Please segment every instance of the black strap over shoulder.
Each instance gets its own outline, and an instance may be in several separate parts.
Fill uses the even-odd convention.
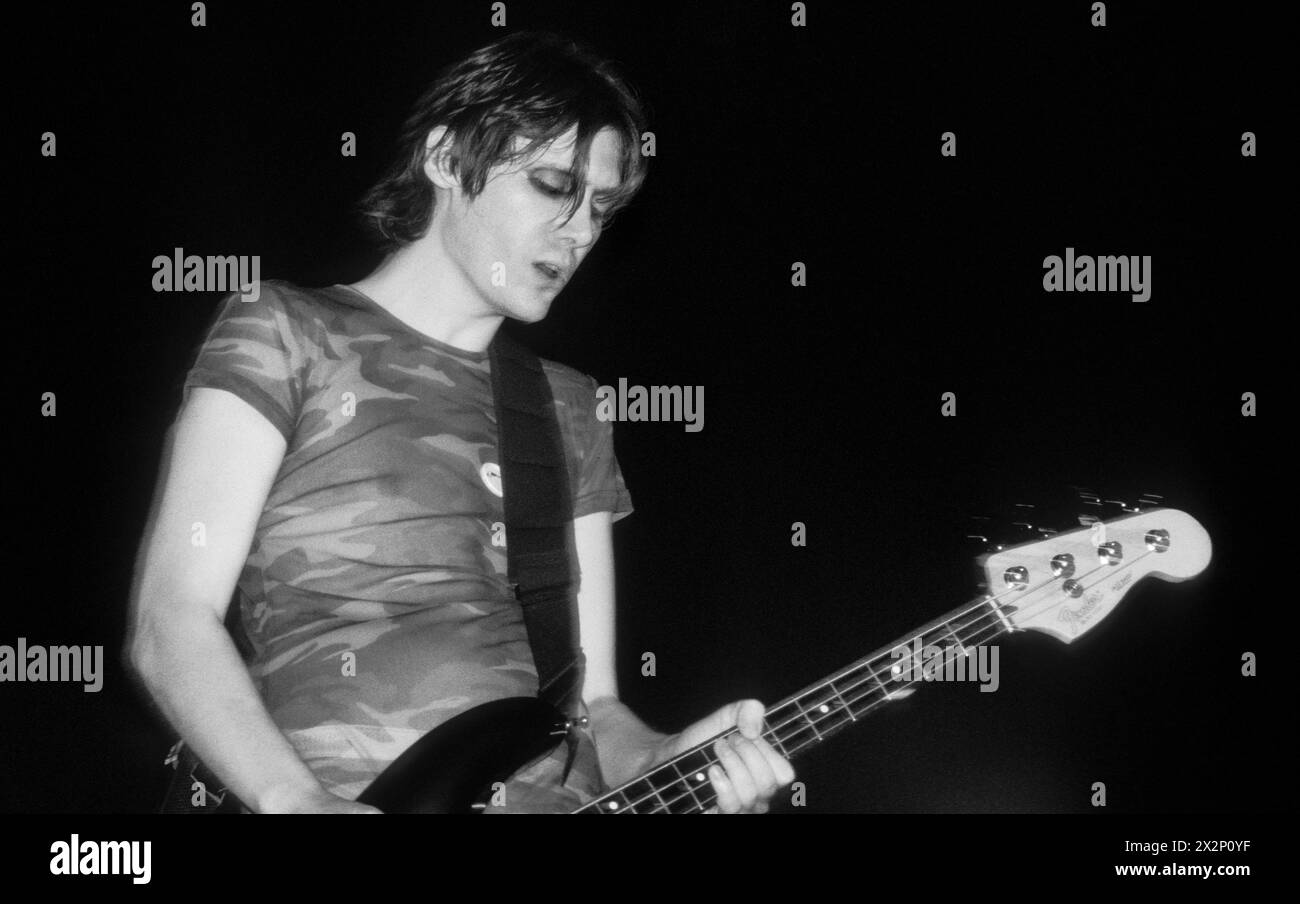
[[[573,513],[566,460],[552,393],[540,361],[531,351],[499,330],[490,347],[491,376],[497,420],[507,543],[508,577],[521,604],[539,679],[539,696],[567,715],[573,715],[580,695],[584,661],[579,645],[574,556]]]

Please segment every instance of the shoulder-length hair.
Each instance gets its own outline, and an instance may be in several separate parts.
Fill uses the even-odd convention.
[[[367,231],[383,251],[395,250],[422,237],[430,226],[435,202],[434,188],[423,170],[426,159],[450,139],[449,165],[471,199],[483,191],[490,168],[524,159],[577,125],[572,176],[566,196],[565,218],[576,212],[584,188],[591,142],[600,129],[612,127],[621,138],[620,183],[601,221],[606,228],[614,214],[632,200],[644,181],[647,165],[639,150],[647,120],[642,102],[613,66],[581,43],[552,33],[519,32],[495,42],[444,68],[414,105],[400,132],[397,157],[383,177],[363,197],[357,207]],[[426,148],[428,133],[441,124],[448,130],[434,148]],[[515,137],[526,139],[526,146],[515,152]]]

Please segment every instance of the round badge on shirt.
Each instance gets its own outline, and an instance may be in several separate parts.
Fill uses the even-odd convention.
[[[503,492],[501,478],[501,472],[499,464],[492,462],[485,462],[480,469],[480,476],[484,483],[493,494],[500,498],[503,498]]]

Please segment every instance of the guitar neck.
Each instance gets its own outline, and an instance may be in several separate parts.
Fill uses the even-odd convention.
[[[976,648],[1014,629],[1005,615],[1015,609],[986,596],[956,609],[793,694],[766,710],[764,738],[787,759],[792,759],[859,720],[887,702],[911,695],[917,682],[927,679],[922,669],[942,668],[944,677],[972,681],[977,675]],[[706,773],[718,760],[711,750],[717,739],[737,732],[732,729],[713,738],[573,811],[579,813],[701,813],[717,802]]]

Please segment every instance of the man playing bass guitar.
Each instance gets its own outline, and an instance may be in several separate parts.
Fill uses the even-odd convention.
[[[395,164],[363,200],[363,214],[387,256],[370,275],[354,284],[308,289],[279,279],[262,283],[258,299],[225,298],[186,378],[183,404],[168,434],[159,482],[136,567],[127,657],[149,693],[197,757],[251,812],[380,812],[355,799],[402,751],[449,719],[490,701],[537,694],[537,678],[520,610],[507,580],[500,477],[487,350],[504,318],[539,322],[618,210],[639,191],[647,165],[638,147],[645,124],[640,103],[608,64],[567,39],[521,32],[489,45],[447,68],[416,104],[404,127]],[[615,663],[612,523],[632,510],[614,452],[611,425],[596,418],[595,380],[570,368],[544,361],[563,438],[572,490],[581,642],[588,666],[581,694],[589,713],[571,760],[561,746],[507,783],[503,810],[568,810],[729,729],[708,777],[718,813],[765,812],[775,791],[794,780],[791,766],[762,737],[764,707],[757,700],[736,701],[675,735],[652,730],[619,701]],[[242,657],[223,622],[233,593],[250,653]]]

